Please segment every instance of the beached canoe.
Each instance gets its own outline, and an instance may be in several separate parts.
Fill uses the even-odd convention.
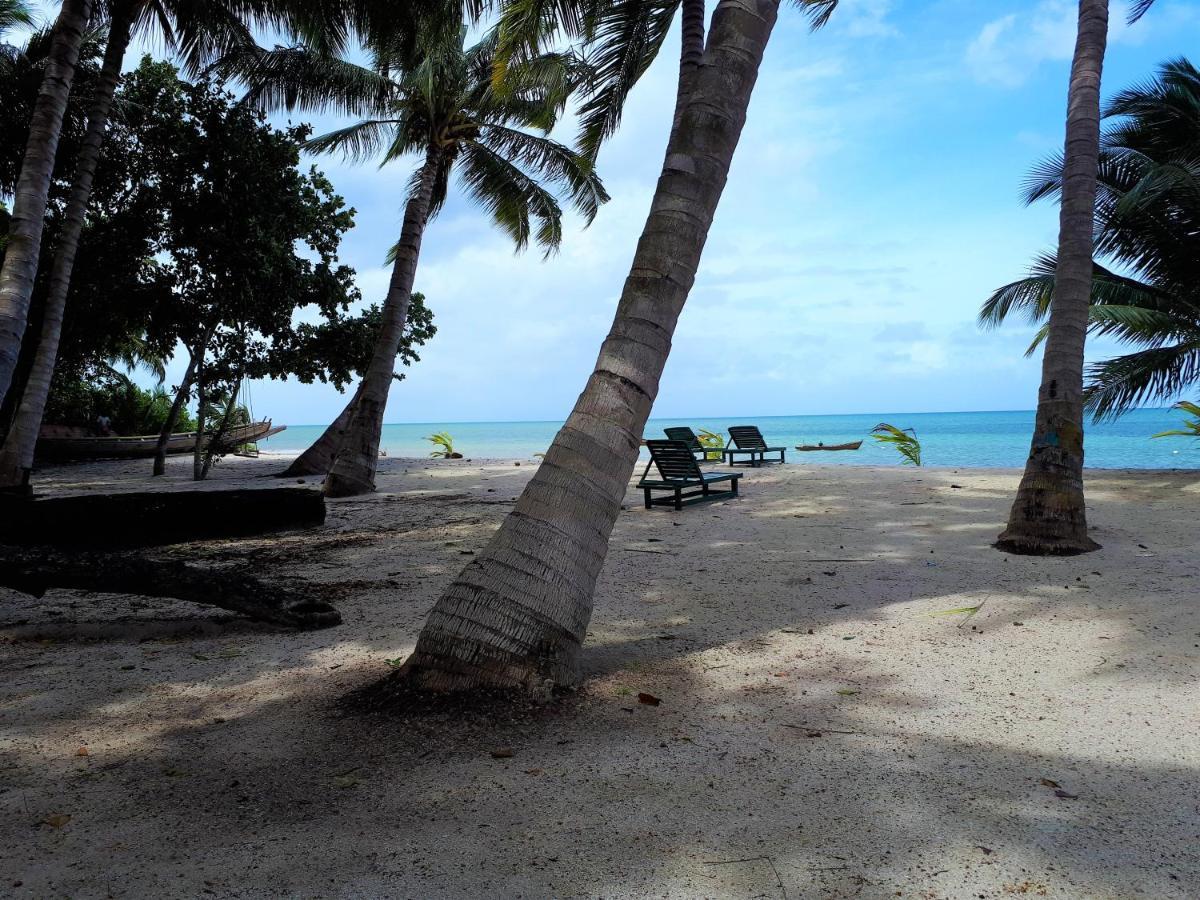
[[[795,449],[802,452],[819,451],[838,451],[857,450],[861,447],[862,441],[832,445],[825,445],[821,444],[815,445],[796,445]]]
[[[155,452],[159,435],[115,436],[68,436],[44,432],[39,438],[36,451],[39,459],[54,460],[121,459],[152,458]],[[270,419],[230,428],[221,441],[221,449],[230,450],[239,446],[265,440],[271,436],[285,430],[286,426],[273,426]],[[174,454],[190,452],[195,448],[196,432],[173,433],[167,443],[167,453]]]

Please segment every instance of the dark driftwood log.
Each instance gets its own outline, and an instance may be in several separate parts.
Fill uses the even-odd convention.
[[[76,547],[91,549],[152,546],[202,539],[254,535],[274,531],[316,526],[325,522],[324,498],[320,490],[293,487],[264,489],[200,490],[132,493],[84,494],[59,497],[36,497],[0,496],[0,543]]]
[[[176,598],[235,611],[253,619],[301,629],[317,629],[341,624],[341,616],[336,608],[316,596],[311,587],[264,580],[245,573],[200,566],[175,560],[148,557],[133,553],[64,553],[46,548],[20,548],[0,546],[0,586],[39,597],[49,589],[58,588]]]

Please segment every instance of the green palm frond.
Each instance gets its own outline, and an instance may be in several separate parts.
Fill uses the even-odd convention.
[[[1195,418],[1185,419],[1184,428],[1165,431],[1152,435],[1153,439],[1168,436],[1180,436],[1200,438],[1200,405],[1187,401],[1179,401],[1173,408],[1189,413]]]
[[[366,120],[308,139],[303,148],[312,153],[341,152],[348,161],[361,162],[387,153],[388,159],[393,156],[398,132],[402,132],[400,119]]]
[[[580,131],[578,142],[582,153],[594,160],[603,142],[617,131],[628,95],[656,58],[669,32],[679,6],[679,0],[616,0],[600,7],[589,26],[584,52],[592,73],[592,85],[579,109]]]
[[[1183,344],[1147,349],[1091,364],[1086,371],[1087,379],[1084,396],[1085,406],[1097,420],[1111,419],[1149,400],[1175,397],[1200,380],[1200,340]]]
[[[472,143],[463,149],[460,167],[460,178],[468,194],[491,215],[494,223],[512,239],[518,250],[524,249],[532,238],[549,254],[558,248],[562,241],[561,208],[553,195],[511,162],[482,143]],[[531,224],[531,220],[536,221],[536,229]]]
[[[269,50],[254,46],[241,48],[224,56],[216,68],[223,77],[238,80],[247,86],[246,100],[265,109],[304,109],[322,113],[329,112],[366,118],[387,117],[400,101],[396,85],[392,80],[369,68],[335,57],[322,54],[305,47],[279,47]]]
[[[871,435],[880,443],[893,445],[902,457],[902,464],[922,466],[921,445],[913,428],[902,429],[886,423],[880,423],[871,430]]]
[[[17,25],[33,26],[34,20],[30,6],[21,0],[0,0],[0,34]]]
[[[456,452],[453,444],[453,440],[448,432],[442,431],[426,437],[425,440],[430,441],[434,446],[438,448],[430,453],[430,457],[439,458],[451,458]]]
[[[535,173],[544,181],[561,186],[588,223],[592,221],[601,205],[609,199],[591,161],[565,146],[550,139],[498,125],[484,126],[479,140],[498,155]]]

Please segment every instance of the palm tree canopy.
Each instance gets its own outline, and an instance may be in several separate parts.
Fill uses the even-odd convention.
[[[576,57],[563,53],[543,53],[510,67],[502,84],[494,80],[498,35],[494,28],[473,46],[464,46],[465,28],[452,40],[433,39],[415,59],[391,47],[373,46],[368,66],[301,45],[271,49],[252,48],[227,56],[220,66],[225,74],[238,77],[248,85],[248,99],[268,108],[307,109],[358,117],[353,124],[310,139],[307,147],[314,152],[338,151],[354,161],[378,159],[382,165],[435,147],[439,149],[432,213],[443,205],[454,172],[463,188],[522,249],[532,240],[551,253],[562,241],[560,196],[565,197],[589,223],[608,196],[590,160],[547,136],[587,72]]]
[[[1102,136],[1095,219],[1097,252],[1109,265],[1095,265],[1089,320],[1091,333],[1109,335],[1136,348],[1134,352],[1089,366],[1086,405],[1097,419],[1116,416],[1147,400],[1169,400],[1200,379],[1200,71],[1182,57],[1162,64],[1153,79],[1118,93],[1104,109],[1109,123]],[[1028,277],[997,289],[981,307],[980,322],[988,327],[998,325],[1015,311],[1034,323],[1045,322],[1053,296],[1056,261],[1051,254],[1038,258]],[[1026,202],[1060,195],[1062,184],[1062,156],[1057,154],[1037,165],[1024,186]],[[1044,328],[1035,338],[1031,351],[1044,339]]]
[[[20,0],[0,0],[0,35],[16,25],[32,25],[34,20],[28,4]]]

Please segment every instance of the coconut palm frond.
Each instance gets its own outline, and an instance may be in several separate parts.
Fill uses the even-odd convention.
[[[1189,413],[1195,418],[1185,419],[1184,428],[1165,431],[1152,435],[1153,439],[1169,436],[1180,436],[1200,438],[1200,405],[1187,401],[1180,401],[1171,408],[1176,409]]]
[[[901,456],[902,464],[918,466],[922,466],[921,445],[913,428],[901,429],[887,423],[880,423],[872,429],[870,433],[877,442],[894,446]]]
[[[1115,418],[1127,411],[1152,400],[1162,401],[1177,397],[1200,378],[1200,341],[1166,347],[1152,348],[1120,356],[1090,365],[1086,371],[1085,406],[1097,421]]]
[[[669,32],[679,6],[679,0],[616,0],[603,6],[590,23],[584,53],[592,74],[591,85],[579,109],[580,129],[578,143],[582,153],[594,160],[603,142],[616,132],[629,94],[657,56]]]

